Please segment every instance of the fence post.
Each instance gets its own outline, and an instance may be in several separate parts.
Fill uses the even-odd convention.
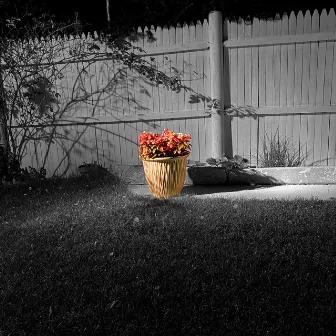
[[[212,11],[209,15],[209,23],[210,65],[210,96],[213,101],[211,117],[212,147],[212,156],[215,158],[221,157],[223,154],[222,120],[221,112],[223,111],[223,89],[224,91],[223,82],[223,34],[222,13],[218,11]]]

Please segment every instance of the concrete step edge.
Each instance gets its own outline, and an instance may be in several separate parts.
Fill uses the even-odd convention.
[[[336,184],[336,167],[330,166],[323,166],[319,167],[294,167],[260,168],[250,168],[232,171],[230,175],[230,179],[232,184],[289,184],[295,185],[298,184]],[[120,165],[111,167],[111,170],[118,174],[127,184],[147,184],[142,165]],[[185,185],[193,185],[192,181],[187,172],[185,180]]]

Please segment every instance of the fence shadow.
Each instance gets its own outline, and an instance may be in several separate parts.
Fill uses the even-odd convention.
[[[84,162],[88,163],[93,161],[110,165],[126,162],[127,157],[131,157],[131,163],[138,163],[138,134],[145,129],[158,133],[169,120],[144,120],[141,115],[156,114],[148,107],[150,99],[153,103],[153,110],[160,95],[160,89],[149,80],[125,67],[118,67],[107,60],[97,62],[93,60],[87,64],[81,63],[73,64],[63,67],[62,72],[67,81],[60,79],[53,88],[63,95],[56,100],[49,99],[48,104],[49,110],[44,106],[40,107],[44,114],[37,125],[32,122],[22,122],[14,127],[12,137],[16,143],[16,151],[21,160],[27,165],[47,168],[49,175],[55,175],[62,176],[76,169],[76,167]],[[198,100],[193,100],[192,96],[198,96],[210,103],[210,98],[197,93],[191,87],[184,85],[184,90],[191,92],[190,104],[198,104]],[[105,71],[91,74],[90,70],[93,65],[97,68],[104,67]],[[134,115],[139,116],[132,121],[123,122],[123,116]],[[103,118],[113,116],[113,120],[108,120]]]
[[[257,115],[258,108],[253,106],[248,105],[244,106],[235,106],[231,105],[231,106],[225,109],[225,114],[229,115],[229,116],[241,118],[248,117],[252,117],[253,119],[257,119],[258,117],[258,113]]]

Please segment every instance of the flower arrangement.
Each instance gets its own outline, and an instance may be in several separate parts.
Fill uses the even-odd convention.
[[[166,128],[165,128],[161,134],[159,133],[146,132],[146,131],[141,132],[139,136],[139,148],[140,158],[145,160],[157,158],[162,157],[171,157],[184,156],[190,153],[191,147],[190,141],[192,136],[189,134],[176,133]]]

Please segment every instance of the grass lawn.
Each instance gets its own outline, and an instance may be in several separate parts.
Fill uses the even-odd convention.
[[[17,186],[1,190],[0,202],[0,335],[179,335],[336,335],[336,201],[222,200],[216,199],[198,200],[188,196],[162,200],[129,195],[122,186],[116,188],[110,180],[90,181],[83,178],[56,180],[28,186]]]

